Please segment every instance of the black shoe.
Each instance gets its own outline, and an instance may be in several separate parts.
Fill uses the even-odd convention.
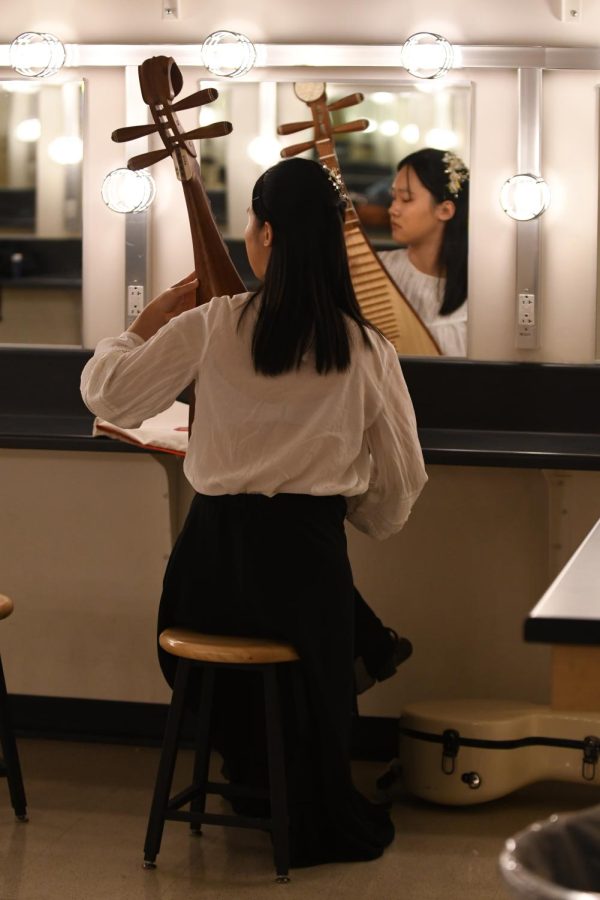
[[[361,656],[355,660],[355,679],[356,693],[360,694],[374,685],[376,681],[383,681],[393,676],[396,672],[398,666],[409,658],[413,651],[412,643],[406,637],[400,637],[392,628],[386,628],[390,641],[390,645],[382,655],[381,652],[376,660],[369,658],[366,662]]]

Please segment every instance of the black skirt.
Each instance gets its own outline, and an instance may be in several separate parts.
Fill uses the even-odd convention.
[[[302,686],[300,691],[289,666],[281,667],[290,824],[291,865],[295,867],[337,861],[374,859],[394,838],[394,828],[386,809],[367,800],[353,787],[350,764],[350,731],[355,702],[353,663],[355,652],[355,595],[344,530],[345,498],[282,494],[271,497],[248,494],[216,496],[196,495],[167,567],[159,613],[158,630],[177,625],[210,633],[270,637],[292,643],[299,654]],[[264,786],[268,783],[261,682],[237,671],[221,671],[218,679],[213,741],[224,759],[224,772],[229,779],[240,784]],[[172,685],[176,660],[159,649],[160,664],[167,679]],[[246,808],[240,811],[260,814],[261,810]],[[199,695],[194,687],[189,702]]]

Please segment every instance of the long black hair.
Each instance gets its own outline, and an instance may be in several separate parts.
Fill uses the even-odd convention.
[[[315,368],[320,375],[333,370],[343,371],[350,366],[351,345],[347,318],[357,323],[365,345],[370,345],[366,329],[376,330],[362,315],[351,281],[343,228],[346,201],[335,181],[326,168],[314,161],[298,157],[279,162],[260,176],[253,189],[252,210],[260,223],[269,222],[273,233],[271,251],[262,285],[243,309],[240,322],[252,302],[258,302],[259,306],[252,338],[252,357],[255,370],[266,375],[277,375],[300,367],[304,356],[309,350],[313,353]]]
[[[446,221],[439,256],[437,261],[440,271],[445,273],[446,281],[443,301],[439,315],[448,315],[462,305],[467,297],[468,289],[468,228],[469,184],[468,171],[460,159],[453,154],[435,148],[424,148],[408,155],[400,161],[397,167],[398,171],[405,166],[411,167],[423,185],[432,194],[435,204],[450,200],[455,204],[455,215]]]

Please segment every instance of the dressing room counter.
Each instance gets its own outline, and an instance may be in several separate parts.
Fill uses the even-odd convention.
[[[402,366],[415,407],[425,462],[434,465],[491,466],[585,470],[600,470],[600,409],[595,399],[600,395],[600,366],[482,362],[466,360],[402,358]],[[6,386],[0,394],[0,447],[138,453],[146,451],[108,438],[91,438],[93,418],[79,396],[79,376],[91,351],[77,348],[0,347],[0,384]]]
[[[467,695],[474,680],[485,684],[491,695],[545,699],[548,666],[543,647],[524,646],[517,624],[547,587],[550,577],[590,519],[599,517],[600,479],[593,470],[600,471],[600,366],[570,366],[406,358],[401,363],[415,407],[430,480],[425,496],[402,535],[378,543],[349,527],[349,549],[357,582],[387,624],[412,636],[419,651],[400,679],[390,679],[361,699],[361,721],[368,720],[366,744],[387,760],[394,756],[399,708],[414,695],[437,698],[440,684],[451,683],[457,696]],[[81,348],[0,347],[0,449],[5,527],[2,531],[2,590],[15,598],[16,611],[2,649],[15,698],[15,721],[25,732],[154,739],[162,732],[167,693],[155,660],[155,612],[166,561],[189,506],[190,491],[176,456],[146,450],[106,437],[92,438],[93,418],[79,394],[80,372],[92,353]],[[493,642],[483,647],[480,635],[494,634]]]

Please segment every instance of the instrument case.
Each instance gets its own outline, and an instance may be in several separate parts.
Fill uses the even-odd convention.
[[[406,707],[400,719],[399,765],[406,790],[419,797],[440,804],[469,805],[496,799],[535,781],[558,780],[579,782],[600,786],[600,712],[562,712],[543,705],[497,700],[420,701]]]

